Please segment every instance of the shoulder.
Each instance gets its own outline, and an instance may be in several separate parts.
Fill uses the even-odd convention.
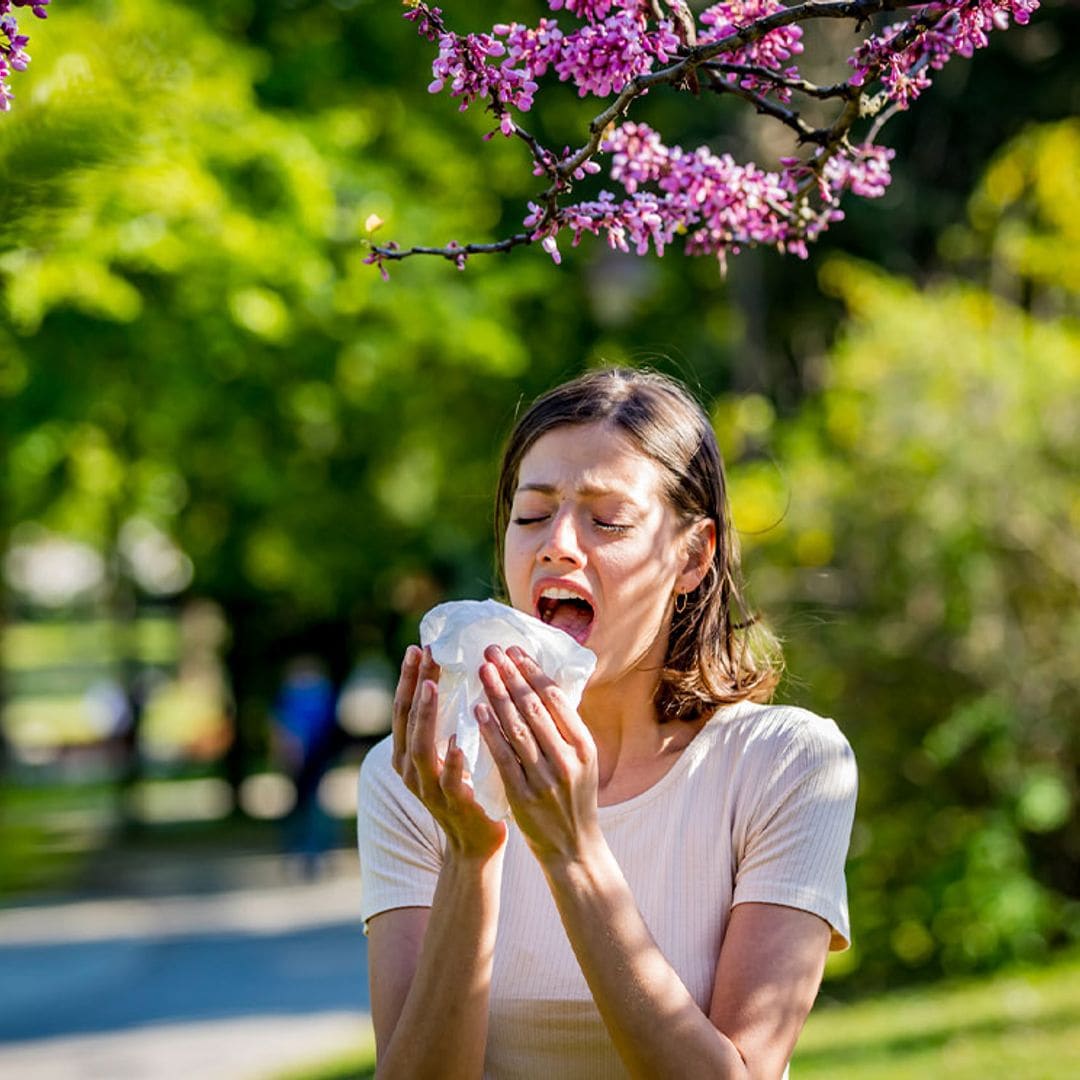
[[[358,814],[361,822],[370,817],[384,816],[389,813],[396,817],[415,819],[422,817],[421,811],[426,812],[421,804],[405,786],[392,764],[393,745],[392,736],[388,736],[374,745],[365,755],[361,764],[358,791]]]
[[[718,710],[702,732],[707,738],[701,751],[707,770],[737,793],[740,806],[760,806],[800,788],[813,789],[844,801],[854,800],[857,789],[857,772],[854,755],[848,741],[834,721],[797,706],[744,702]]]
[[[360,771],[360,793],[362,799],[366,791],[383,790],[398,776],[392,767],[392,753],[393,749],[392,736],[386,736],[369,749],[363,759]]]
[[[777,764],[792,757],[809,758],[853,757],[850,744],[834,721],[797,706],[782,704],[764,705],[746,701],[716,711],[703,732],[708,732],[713,743],[721,743],[740,754],[769,760]]]
[[[357,828],[363,850],[365,839],[382,837],[390,847],[414,841],[434,851],[442,850],[442,833],[428,810],[406,786],[392,765],[392,736],[387,736],[367,752],[361,765],[358,789],[357,812]]]

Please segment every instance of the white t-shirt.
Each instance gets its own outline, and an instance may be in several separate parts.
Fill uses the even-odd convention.
[[[848,945],[849,931],[844,866],[854,812],[857,781],[853,752],[835,724],[800,708],[742,703],[719,710],[701,729],[668,772],[648,790],[621,803],[598,808],[599,824],[655,940],[700,1007],[708,1010],[718,956],[732,906],[745,902],[768,902],[810,911],[831,924],[833,950]],[[626,1075],[597,1010],[563,928],[544,876],[521,834],[511,820],[505,860],[491,994],[485,1077],[496,1080],[550,1076],[565,1080],[620,1080]],[[441,829],[391,768],[391,740],[384,740],[367,755],[361,773],[358,824],[364,922],[383,910],[432,904],[445,844]]]

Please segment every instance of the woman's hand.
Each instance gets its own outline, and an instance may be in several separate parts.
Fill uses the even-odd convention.
[[[468,781],[465,757],[452,738],[444,758],[439,758],[435,744],[439,668],[429,650],[410,645],[404,657],[393,706],[393,766],[409,789],[427,808],[443,830],[454,853],[469,858],[488,858],[502,847],[506,836],[506,823],[492,821],[477,803]]]
[[[596,749],[591,733],[558,687],[522,649],[512,646],[506,653],[496,645],[485,650],[486,661],[479,673],[489,704],[478,704],[476,713],[483,736],[501,774],[514,818],[542,865],[578,859],[599,834],[596,811],[598,780]]]

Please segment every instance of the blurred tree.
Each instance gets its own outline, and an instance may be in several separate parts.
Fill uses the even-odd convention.
[[[790,421],[777,421],[764,398],[723,398],[715,416],[735,460],[733,495],[759,595],[790,606],[786,616],[793,695],[840,719],[861,761],[862,791],[851,878],[862,978],[882,981],[894,969],[959,971],[1041,954],[1051,944],[1080,932],[1074,899],[1080,892],[1080,823],[1076,805],[1080,734],[1080,504],[1075,491],[1080,448],[1080,331],[1073,320],[1045,320],[982,288],[948,279],[922,289],[864,264],[836,258],[822,269],[822,285],[844,301],[850,317],[823,374],[824,389]],[[995,161],[971,202],[971,225],[955,248],[992,252],[987,278],[1041,309],[1075,308],[1068,210],[1080,193],[1080,132],[1074,122],[1026,132]],[[1049,251],[1064,260],[1048,275]]]
[[[1067,42],[1076,10],[1047,3],[1043,53],[1026,57],[1010,50],[1039,28],[1012,35],[938,84],[936,104],[896,123],[914,152],[900,155],[892,205],[853,212],[832,240],[915,281],[842,260],[827,264],[821,293],[810,267],[757,252],[735,261],[726,286],[707,261],[623,259],[584,245],[557,270],[533,255],[478,261],[464,277],[437,263],[412,266],[386,287],[362,260],[363,220],[375,212],[400,236],[493,235],[514,218],[530,186],[516,143],[482,144],[485,118],[451,118],[400,58],[412,28],[374,6],[339,0],[68,0],[40,34],[14,110],[0,127],[0,428],[5,439],[0,531],[31,520],[86,539],[116,558],[123,523],[145,517],[177,539],[195,562],[194,592],[219,599],[234,630],[229,662],[241,712],[235,776],[250,766],[281,661],[300,644],[320,650],[340,679],[358,642],[399,653],[425,607],[445,595],[483,596],[490,583],[489,500],[496,448],[518,402],[596,360],[650,361],[686,377],[707,400],[729,388],[759,393],[720,400],[717,427],[739,453],[740,512],[749,535],[751,581],[760,599],[802,597],[788,624],[795,696],[837,716],[851,733],[863,763],[864,801],[852,881],[863,976],[978,965],[1039,948],[1072,918],[1054,897],[1075,887],[1074,734],[1068,733],[1076,596],[1065,561],[1078,519],[1066,475],[1075,455],[1075,326],[1044,319],[1075,315],[1076,125],[1035,128],[993,163],[976,193],[970,224],[941,231],[999,138],[1032,113],[1056,119],[1077,107]],[[572,100],[544,136],[556,139],[580,117]],[[846,308],[852,320],[830,362],[823,360]],[[660,124],[670,103],[656,94],[643,114]],[[984,288],[927,280],[967,273]],[[490,0],[474,8],[480,26],[497,11]]]
[[[276,114],[261,105],[253,89],[265,58],[215,34],[199,16],[174,3],[71,3],[40,47],[18,110],[0,132],[0,156],[12,178],[0,191],[3,224],[0,388],[6,441],[4,528],[33,519],[115,554],[123,522],[142,516],[177,537],[196,565],[194,588],[223,602],[233,628],[232,673],[241,706],[241,746],[259,741],[262,716],[275,682],[274,660],[311,632],[341,678],[350,663],[355,630],[397,650],[423,608],[446,589],[477,594],[489,587],[487,507],[495,449],[516,397],[509,379],[531,394],[578,360],[577,337],[586,317],[569,294],[545,298],[541,268],[494,266],[465,285],[419,274],[407,287],[388,292],[361,262],[360,223],[372,210],[392,218],[396,191],[474,188],[478,166],[453,153],[438,129],[415,119],[406,126],[393,88],[303,118]],[[404,221],[443,228],[492,218],[495,204],[419,201],[402,212]],[[548,334],[527,350],[525,328],[551,318]],[[87,48],[105,34],[109,50]]]

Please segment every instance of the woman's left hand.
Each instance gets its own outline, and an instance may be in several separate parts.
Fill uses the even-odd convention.
[[[590,732],[554,681],[521,648],[489,646],[479,673],[489,703],[475,707],[480,730],[500,772],[514,817],[541,864],[576,860],[599,833],[596,814],[598,781],[596,746]]]

